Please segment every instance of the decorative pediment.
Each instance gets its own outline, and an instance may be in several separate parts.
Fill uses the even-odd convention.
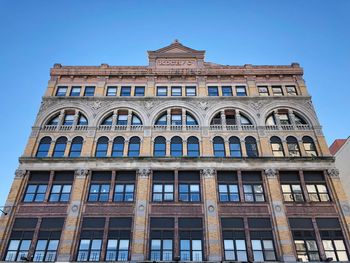
[[[151,67],[155,67],[178,68],[194,68],[203,65],[204,56],[206,51],[200,50],[196,50],[183,45],[176,39],[172,44],[157,50],[153,51],[148,51],[149,63]]]

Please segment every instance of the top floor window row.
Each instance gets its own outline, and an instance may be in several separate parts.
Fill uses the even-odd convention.
[[[221,84],[223,85],[209,84],[207,85],[207,89],[205,93],[201,94],[203,92],[198,92],[198,88],[196,84],[183,85],[179,84],[175,85],[164,85],[160,84],[155,86],[155,91],[150,93],[160,97],[169,96],[175,97],[180,96],[184,96],[188,97],[202,95],[213,96],[222,96],[226,97],[235,96],[248,96],[252,95],[257,96],[296,96],[301,94],[297,86],[292,84],[280,85],[279,84],[273,85],[261,84],[263,85],[256,85],[256,91],[252,91],[252,89],[243,84],[239,85]],[[107,85],[98,92],[96,87],[92,85],[74,85],[70,86],[66,85],[60,85],[56,87],[55,96],[62,97],[67,96],[71,97],[88,96],[104,96],[113,97],[117,96],[124,97],[142,97],[147,96],[146,91],[146,85],[136,85],[127,84],[123,85]]]
[[[265,96],[263,97],[270,96],[296,96],[300,94],[300,92],[298,92],[297,87],[294,85],[270,85],[272,86],[266,85],[257,85],[257,89],[259,94],[259,96]]]

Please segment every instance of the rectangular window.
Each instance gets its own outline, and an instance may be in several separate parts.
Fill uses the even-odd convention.
[[[294,172],[280,171],[280,179],[282,191],[284,199],[284,201],[289,202],[304,202],[304,199],[300,181],[299,178],[298,171]]]
[[[179,201],[186,202],[199,202],[201,201],[200,194],[200,177],[198,172],[194,171],[179,171]]]
[[[224,171],[218,171],[217,175],[219,194],[219,198],[220,202],[239,202],[240,200],[239,196],[238,183],[237,173],[233,171],[228,172]]]
[[[242,174],[243,185],[244,197],[245,202],[264,202],[265,200],[264,196],[264,192],[261,175],[259,172],[247,172],[243,171]]]
[[[269,218],[248,218],[248,225],[250,229],[251,245],[252,245],[253,255],[254,261],[258,261],[262,262],[267,261],[276,261],[276,255],[274,245],[271,223]]]
[[[272,86],[272,91],[274,96],[283,96],[282,86]]]
[[[58,86],[57,89],[56,96],[66,96],[67,91],[68,87],[66,86]]]
[[[309,198],[311,202],[327,202],[331,201],[330,198],[327,188],[325,179],[323,174],[322,171],[318,172],[309,172],[305,171],[304,173],[304,177],[308,194]]]
[[[134,96],[144,96],[145,94],[145,87],[143,86],[135,86]]]
[[[258,86],[258,91],[260,96],[269,96],[269,94],[268,87],[266,86]]]
[[[219,96],[218,89],[218,87],[216,86],[208,86],[208,96]]]
[[[203,261],[203,240],[202,219],[200,218],[179,218],[179,232],[180,240],[179,244],[180,250],[180,261]]]
[[[70,94],[70,96],[80,96],[81,88],[81,86],[72,86]]]
[[[34,218],[16,218],[14,222],[9,241],[5,257],[5,261],[24,261],[24,259],[30,260],[28,256],[29,251],[34,234],[38,219]]]
[[[165,86],[161,86],[157,87],[157,96],[167,96],[167,87]]]
[[[234,95],[232,93],[232,87],[230,86],[222,86],[222,96],[230,96]]]
[[[196,96],[196,87],[194,86],[186,86],[186,96]]]
[[[120,96],[131,96],[131,87],[129,86],[123,86],[122,85],[121,90]]]
[[[320,261],[320,257],[312,222],[310,218],[289,218],[289,221],[291,229],[298,260],[303,262],[314,261]]]
[[[117,202],[132,202],[134,201],[135,183],[135,172],[118,172],[116,176],[116,181],[114,195],[114,201]]]
[[[49,262],[56,261],[56,257],[60,238],[62,229],[64,222],[64,218],[43,218],[40,227],[38,239],[35,248],[33,259],[34,262],[43,262],[41,261]]]
[[[165,218],[151,218],[150,223],[150,261],[173,261],[173,250],[174,244],[173,246],[174,234],[174,218]]]
[[[171,89],[171,95],[174,96],[182,96],[182,87],[180,86],[172,86]]]
[[[106,253],[105,260],[108,261],[128,261],[129,259],[130,241],[131,237],[131,233],[132,219],[130,218],[110,218],[109,224],[108,237]]]
[[[86,86],[85,89],[84,96],[90,96],[88,97],[92,96],[90,97],[94,96],[95,90],[95,86]]]
[[[103,235],[105,223],[105,218],[91,218],[85,217],[87,218],[83,218],[82,227],[80,235],[79,245],[78,248],[77,261],[100,261],[102,246]]]
[[[325,251],[326,257],[334,261],[340,261],[345,262],[349,260],[347,252],[344,241],[344,237],[342,231],[338,218],[317,218],[316,220],[322,241],[323,246]]]
[[[244,86],[236,86],[236,95],[239,96],[247,96],[246,89],[246,87]]]
[[[44,202],[50,174],[49,172],[31,172],[28,182],[28,183],[24,197],[23,202]]]
[[[169,171],[155,171],[153,174],[153,191],[152,198],[153,202],[159,202],[174,201],[174,176],[173,172]]]
[[[69,114],[67,113],[64,118],[63,125],[70,126],[72,126],[74,122],[75,115],[73,114]]]
[[[297,92],[296,87],[294,86],[286,86],[286,88],[288,95],[294,96],[298,95]]]
[[[126,114],[118,114],[117,121],[117,125],[127,125],[128,117],[128,115]]]
[[[74,172],[70,172],[69,171],[65,172],[55,172],[55,174],[52,185],[49,200],[51,202],[68,202],[70,199],[70,195],[74,178]]]
[[[182,125],[182,115],[180,114],[171,114],[171,125]]]
[[[117,86],[109,86],[107,89],[107,94],[105,95],[110,96],[116,96],[117,94]]]
[[[107,202],[109,199],[110,186],[111,176],[111,172],[93,172],[89,191],[88,200],[90,202]]]
[[[242,218],[221,218],[222,232],[223,237],[224,257],[226,261],[247,261],[247,256],[246,239],[244,229],[244,223]]]

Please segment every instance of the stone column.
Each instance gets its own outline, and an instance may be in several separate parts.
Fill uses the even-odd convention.
[[[124,142],[123,156],[125,157],[128,156],[129,142],[130,141],[126,139]]]
[[[205,223],[205,230],[207,243],[208,261],[221,261],[222,257],[221,248],[221,235],[219,225],[218,206],[216,183],[216,170],[209,168],[201,170],[201,177],[202,181],[204,209]]]
[[[227,157],[231,156],[230,151],[229,139],[226,140],[225,138],[224,142],[225,150],[225,154]]]
[[[221,121],[222,129],[225,130],[226,130],[226,118],[225,111],[223,110],[221,111],[220,112]]]
[[[247,157],[247,153],[245,141],[243,138],[241,141],[240,139],[241,147],[242,157]]]
[[[236,125],[238,126],[238,130],[241,130],[242,129],[241,124],[241,118],[240,113],[237,109],[235,112],[235,117]]]
[[[64,228],[62,232],[61,237],[60,244],[58,252],[57,261],[63,261],[67,262],[73,260],[73,253],[76,246],[76,242],[79,242],[79,222],[80,222],[85,201],[86,192],[88,191],[89,177],[89,171],[85,169],[80,169],[75,172],[75,178],[71,193],[71,200],[68,206],[66,219]]]
[[[278,260],[287,262],[296,261],[296,258],[294,252],[294,248],[293,239],[290,232],[289,227],[288,219],[286,213],[283,202],[283,197],[277,176],[278,170],[269,168],[264,171],[266,178],[266,183],[267,187],[266,192],[270,199],[271,212],[272,218],[272,222],[276,231],[277,238],[277,242],[279,243],[281,254],[281,258]]]
[[[187,140],[182,140],[183,152],[182,156],[188,156],[188,152],[186,151],[188,151],[187,146]]]
[[[167,157],[171,156],[171,140],[170,139],[166,139],[166,155]]]
[[[64,154],[64,157],[69,157],[70,150],[71,146],[72,140],[67,140],[66,146]]]
[[[339,214],[341,215],[339,218],[344,230],[344,239],[346,240],[350,240],[350,209],[349,202],[347,196],[340,179],[339,174],[339,170],[335,168],[331,168],[327,170],[327,178],[328,184],[330,187],[331,192],[334,197],[334,200],[338,208]]]
[[[136,201],[134,213],[133,226],[134,224],[133,239],[132,237],[133,242],[131,250],[131,261],[144,261],[146,258],[146,249],[148,241],[148,216],[149,202],[150,182],[152,171],[148,168],[140,168],[137,173],[137,184]]]
[[[259,95],[257,89],[256,84],[254,78],[255,77],[250,77],[252,78],[247,79],[247,84],[248,88],[247,92],[248,96],[257,96]]]
[[[17,169],[15,173],[15,176],[8,196],[4,207],[0,207],[6,214],[0,213],[0,256],[4,256],[4,253],[6,248],[7,242],[6,242],[9,237],[11,233],[10,228],[14,220],[14,214],[16,210],[16,206],[20,201],[23,195],[28,177],[27,170]]]
[[[167,109],[167,130],[170,130],[171,128],[171,109]]]

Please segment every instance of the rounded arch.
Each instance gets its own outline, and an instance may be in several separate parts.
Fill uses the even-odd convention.
[[[154,125],[156,125],[157,120],[163,116],[165,115],[166,117],[168,109],[173,110],[181,110],[181,116],[182,114],[182,110],[185,110],[186,112],[186,116],[188,116],[191,118],[193,118],[196,123],[197,124],[187,124],[190,125],[202,125],[203,121],[203,120],[200,114],[198,114],[199,111],[194,110],[184,105],[182,106],[173,105],[175,106],[171,106],[165,107],[157,111],[156,113],[152,114],[151,120],[151,124]]]
[[[63,101],[63,102],[58,105],[55,105],[46,109],[41,111],[35,123],[35,126],[43,127],[45,125],[52,119],[57,115],[58,116],[60,115],[61,111],[66,111],[64,112],[71,111],[78,111],[78,113],[83,115],[86,119],[90,126],[93,119],[93,116],[91,112],[87,109],[86,108],[86,103],[84,106],[84,104],[80,102],[76,102],[74,106],[70,105],[69,105]]]
[[[171,156],[175,157],[179,157],[183,155],[183,142],[182,138],[178,136],[175,136],[171,138],[170,143],[170,150]]]
[[[249,157],[258,157],[259,155],[259,153],[256,138],[252,136],[249,136],[245,137],[245,144],[248,158]]]
[[[52,138],[50,136],[46,136],[40,139],[36,154],[36,157],[47,157],[48,155],[49,149],[52,142]]]
[[[63,157],[64,155],[67,144],[68,138],[64,136],[61,136],[56,140],[53,152],[53,157]]]
[[[153,155],[157,157],[162,157],[166,156],[166,138],[162,136],[157,136],[154,140]]]
[[[123,136],[118,136],[113,139],[112,153],[112,157],[122,157],[124,154],[125,140]]]
[[[107,153],[108,147],[109,138],[105,136],[102,136],[97,139],[95,155],[97,157],[106,157]]]
[[[236,119],[236,111],[239,111],[241,119],[241,124],[244,125],[252,125],[256,126],[256,121],[253,114],[251,114],[248,110],[243,108],[244,107],[220,106],[222,107],[217,107],[213,108],[209,111],[208,112],[206,116],[206,121],[207,121],[206,125],[211,125],[212,121],[215,117],[220,116],[222,111],[224,111],[226,119],[226,123],[228,119],[229,120],[227,124],[230,125],[235,125],[237,124]],[[246,118],[248,122],[245,121]]]
[[[195,136],[190,136],[187,140],[187,156],[192,157],[199,157],[200,155],[200,144],[199,139]]]
[[[131,117],[130,124],[133,125],[144,125],[144,121],[140,113],[131,108],[119,107],[121,108],[116,108],[107,112],[106,112],[99,117],[96,121],[97,125],[112,125],[114,113],[117,111],[116,118],[116,125],[127,125],[129,110],[131,111]]]
[[[141,140],[138,136],[134,136],[130,138],[129,141],[128,156],[131,157],[138,157],[140,153],[140,146]]]
[[[215,136],[212,141],[213,145],[213,151],[214,157],[225,157],[226,155],[225,144],[225,140],[220,136]]]
[[[228,141],[229,142],[230,156],[233,157],[240,157],[242,156],[241,143],[240,139],[236,136],[231,136]]]
[[[72,139],[71,146],[69,152],[69,157],[80,157],[84,140],[83,137],[79,136],[77,136]]]
[[[282,121],[281,121],[281,117],[280,119],[281,124],[292,124],[291,120],[290,120],[288,111],[292,111],[295,117],[294,119],[296,124],[299,125],[317,125],[317,121],[313,118],[311,114],[305,114],[309,111],[308,110],[304,110],[300,108],[298,108],[287,106],[276,106],[267,110],[265,114],[261,114],[264,116],[261,121],[264,121],[264,125],[277,125],[277,121],[276,121],[274,112],[277,111],[277,116],[282,117]]]

